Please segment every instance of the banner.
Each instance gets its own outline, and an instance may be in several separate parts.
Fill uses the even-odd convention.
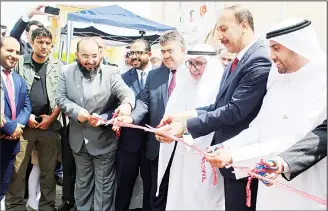
[[[179,14],[180,14],[179,20],[178,31],[183,35],[186,42],[187,48],[190,48],[199,43],[206,43],[212,45],[217,50],[219,42],[216,36],[215,30],[215,26],[220,9],[223,9],[225,3],[211,2],[180,2],[180,10]]]

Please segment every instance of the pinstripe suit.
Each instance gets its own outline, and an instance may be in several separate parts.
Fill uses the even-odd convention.
[[[279,155],[289,166],[291,171],[290,174],[290,178],[287,178],[283,173],[283,177],[287,180],[291,180],[297,176],[313,166],[321,160],[327,156],[327,119],[322,124],[309,133],[301,140],[295,144],[287,150],[283,152]]]

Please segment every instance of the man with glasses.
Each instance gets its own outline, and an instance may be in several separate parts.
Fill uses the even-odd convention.
[[[177,143],[176,149],[170,170],[170,183],[168,191],[168,196],[166,210],[220,210],[224,209],[224,189],[219,187],[223,187],[223,177],[217,171],[217,186],[213,185],[213,179],[216,173],[212,171],[210,164],[204,164],[203,166],[206,171],[207,180],[201,181],[200,168],[202,165],[202,154],[197,155],[193,149],[188,147],[181,143]],[[217,53],[212,46],[205,44],[198,44],[188,50],[186,57],[187,61],[185,63],[188,69],[184,70],[184,74],[179,75],[176,83],[180,85],[175,89],[167,104],[164,115],[168,115],[184,111],[189,108],[196,107],[200,107],[214,102],[219,91],[217,88],[220,84],[223,71],[223,67],[218,65],[218,61]],[[161,143],[159,155],[158,178],[162,178],[172,153],[172,147],[174,143],[169,144]],[[207,136],[201,137],[193,140],[190,136],[184,137],[185,141],[204,150],[209,146],[213,138],[214,132]],[[163,190],[158,190],[159,194]]]
[[[145,169],[145,144],[147,136],[145,132],[141,130],[135,129],[122,128],[120,138],[118,144],[118,150],[116,156],[117,178],[117,188],[115,206],[117,211],[124,210],[128,210],[130,203],[133,191],[139,172],[139,168],[144,185],[144,189],[150,186],[145,183],[149,183]],[[133,41],[130,48],[129,57],[133,68],[121,75],[124,81],[134,92],[136,98],[140,98],[141,92],[144,88],[148,74],[152,67],[150,60],[152,54],[151,51],[151,47],[148,41],[143,39],[138,39]],[[149,210],[149,190],[145,189],[143,197],[143,207],[145,210]],[[149,117],[147,115],[140,124],[141,125],[146,124]]]
[[[56,95],[56,102],[61,111],[68,116],[70,121],[69,136],[69,142],[72,149],[76,165],[76,176],[75,199],[77,210],[91,210],[92,206],[96,210],[114,210],[114,192],[116,183],[115,170],[115,156],[118,142],[114,132],[100,124],[99,115],[104,119],[111,119],[111,113],[107,112],[116,109],[116,100],[118,99],[121,105],[118,109],[118,115],[129,115],[135,104],[135,98],[133,92],[124,82],[121,77],[117,68],[112,66],[104,65],[100,63],[100,56],[98,43],[93,38],[84,38],[79,41],[77,45],[77,63],[69,66],[62,73],[59,79],[59,84]]]
[[[146,115],[149,114],[149,122],[150,126],[155,127],[159,124],[164,114],[166,105],[175,87],[177,74],[185,67],[184,63],[185,49],[185,41],[181,34],[177,31],[167,31],[158,39],[161,47],[162,61],[163,59],[164,66],[154,70],[150,71],[146,81],[145,86],[140,96],[137,100],[135,109],[130,116],[124,116],[116,118],[116,121],[122,121],[128,123],[140,124]],[[145,180],[152,184],[144,183],[147,187],[145,189],[150,188],[150,210],[165,210],[169,180],[169,167],[167,168],[161,183],[159,195],[156,196],[158,164],[159,144],[153,133],[147,134],[146,149],[146,155],[148,174],[150,178]],[[170,159],[172,162],[173,156]]]

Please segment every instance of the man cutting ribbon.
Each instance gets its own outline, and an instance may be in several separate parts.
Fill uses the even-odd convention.
[[[270,43],[271,57],[275,64],[271,68],[267,86],[267,93],[264,98],[262,107],[258,115],[250,125],[249,129],[243,131],[235,137],[223,143],[224,148],[218,151],[218,156],[206,158],[213,165],[221,168],[229,164],[236,166],[252,166],[261,159],[273,157],[284,151],[300,140],[309,132],[325,120],[327,107],[326,98],[327,93],[326,86],[326,78],[327,74],[326,61],[326,56],[320,47],[314,29],[310,26],[311,22],[307,20],[302,21],[297,19],[285,20],[280,24],[271,32],[267,33],[267,38]],[[259,189],[257,205],[257,209],[302,209],[311,210],[319,208],[316,204],[310,200],[305,200],[298,195],[283,190],[278,187],[267,188],[262,185]],[[326,163],[326,158],[318,163],[308,171],[292,181],[289,185],[303,191],[321,198],[326,198],[326,173],[325,169]],[[247,176],[247,172],[235,168],[235,174],[237,179],[242,178]],[[273,197],[278,203],[271,203]]]

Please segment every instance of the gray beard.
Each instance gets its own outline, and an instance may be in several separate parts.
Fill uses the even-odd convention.
[[[85,78],[93,80],[97,74],[98,70],[99,72],[100,66],[100,65],[97,66],[91,70],[89,70],[83,67],[79,61],[77,61],[78,67],[81,72]]]

